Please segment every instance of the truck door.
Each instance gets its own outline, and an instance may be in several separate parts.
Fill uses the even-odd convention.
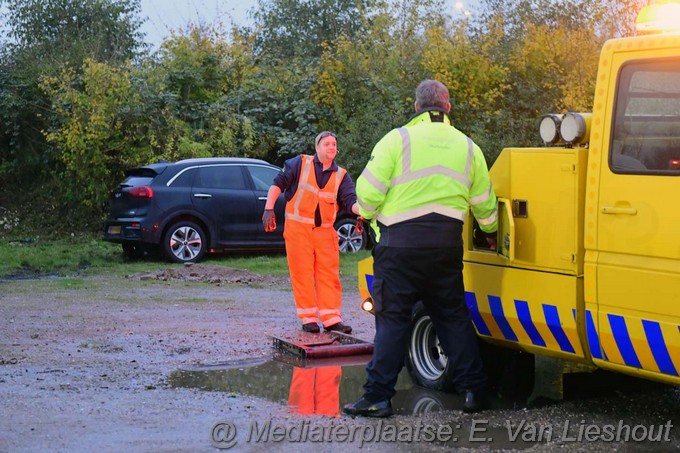
[[[680,154],[680,59],[676,48],[656,51],[657,58],[649,59],[650,50],[635,50],[613,54],[610,89],[611,128],[606,120],[603,130],[603,150],[599,174],[599,197],[595,189],[585,195],[598,201],[588,206],[596,207],[596,284],[593,289],[597,302],[597,314],[586,312],[586,321],[590,346],[595,362],[603,367],[677,383],[680,370]]]

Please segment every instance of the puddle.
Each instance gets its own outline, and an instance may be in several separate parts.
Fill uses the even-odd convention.
[[[357,400],[362,394],[366,377],[365,368],[371,356],[352,356],[305,360],[284,352],[276,352],[271,359],[247,360],[198,366],[173,372],[168,379],[169,386],[249,395],[262,398],[287,407],[293,415],[338,417],[342,406]],[[560,426],[544,425],[514,417],[499,419],[491,413],[482,412],[473,416],[443,416],[446,421],[436,427],[448,429],[453,436],[434,443],[447,448],[481,448],[523,450],[559,437],[562,433]],[[425,426],[431,428],[434,424],[427,425],[423,420],[441,419],[436,416],[427,418],[419,416],[445,411],[462,411],[464,400],[459,395],[425,389],[414,385],[405,367],[398,378],[392,403],[395,415],[413,417],[409,419],[393,418],[384,420],[362,419],[361,423],[369,429],[379,430],[388,425],[396,429],[405,427],[415,430]],[[639,380],[609,373],[594,372],[590,373],[571,373],[564,376],[564,399],[573,401],[596,396],[649,390],[650,384],[642,385]],[[518,410],[526,408],[533,381],[534,373],[533,361],[523,357],[516,357],[501,368],[506,371],[500,375],[498,393],[505,396],[491,398],[492,410]],[[545,385],[539,387],[550,390],[553,375],[537,373]],[[532,399],[531,407],[560,403],[554,400]],[[317,425],[325,423],[320,419]]]
[[[331,394],[339,407],[357,400],[362,394],[366,377],[365,368],[371,356],[335,358],[331,360],[317,360],[306,362],[291,358],[285,354],[276,354],[272,359],[246,360],[224,363],[218,363],[179,370],[169,374],[168,385],[177,388],[197,388],[202,390],[244,394],[264,398],[274,402],[289,405],[294,412],[303,413],[315,413],[301,410],[296,402],[304,398],[304,393],[324,392],[327,398]],[[462,409],[463,399],[459,395],[431,390],[415,386],[404,368],[400,374],[395,388],[397,392],[392,401],[394,412],[403,415],[415,415],[450,410]],[[524,407],[524,398],[506,398],[493,400],[493,407],[497,409],[518,409]]]
[[[342,361],[338,359],[333,360],[334,365],[324,365],[324,361],[314,361],[315,368],[307,367],[306,363],[297,361],[301,366],[295,366],[284,356],[275,355],[276,360],[242,361],[207,365],[175,371],[169,375],[168,382],[171,387],[196,388],[204,390],[243,394],[260,397],[274,402],[289,405],[292,388],[295,397],[295,389],[305,386],[308,393],[316,387],[321,389],[332,388],[338,395],[334,399],[338,402],[338,406],[352,402],[360,397],[365,379],[365,366],[371,356],[345,358],[345,366],[340,366]],[[412,384],[397,383],[403,388]]]
[[[358,399],[362,394],[366,377],[365,368],[371,356],[347,357],[305,362],[285,354],[276,353],[271,360],[247,360],[198,366],[193,368],[179,370],[170,374],[167,381],[170,386],[177,388],[196,388],[204,390],[256,396],[289,407],[292,413],[304,415],[339,416],[341,407]],[[396,394],[391,401],[396,415],[420,415],[449,410],[462,410],[464,400],[458,395],[430,390],[415,386],[405,369],[400,373],[396,386]],[[460,436],[451,441],[439,444],[457,447],[481,447],[522,449],[532,447],[536,442],[526,442],[519,440],[510,443],[507,427],[491,427],[482,412],[472,420],[468,418],[460,425],[451,425],[451,430]],[[515,401],[493,399],[493,409],[524,407]],[[376,424],[376,419],[366,419],[367,423]],[[394,419],[389,419],[383,423],[395,424]]]

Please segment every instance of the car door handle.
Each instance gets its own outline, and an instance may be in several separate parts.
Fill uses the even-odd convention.
[[[267,197],[265,196],[263,197],[258,197],[258,200],[265,201],[267,200]]]
[[[211,194],[201,193],[197,193],[193,195],[195,196],[193,197],[198,198],[212,198],[212,196]]]
[[[602,214],[623,215],[637,215],[637,208],[626,207],[603,206],[601,210]]]

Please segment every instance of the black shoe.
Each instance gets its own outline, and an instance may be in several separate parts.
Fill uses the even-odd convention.
[[[313,322],[313,323],[302,324],[302,329],[304,332],[313,333],[319,333],[320,331],[319,325],[317,323]]]
[[[379,418],[392,416],[393,412],[390,400],[388,399],[375,402],[371,402],[363,397],[354,403],[345,405],[343,408],[343,412],[350,415],[356,415],[370,417],[377,417]]]
[[[346,325],[341,322],[323,328],[327,331],[335,331],[343,333],[348,334],[352,332],[352,327],[348,325]]]
[[[473,413],[488,409],[490,408],[490,403],[486,394],[486,392],[482,391],[465,391],[465,400],[463,410],[466,413]]]

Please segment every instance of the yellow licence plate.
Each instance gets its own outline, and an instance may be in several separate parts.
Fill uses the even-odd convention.
[[[121,226],[109,226],[107,231],[109,235],[117,235],[121,233]]]

